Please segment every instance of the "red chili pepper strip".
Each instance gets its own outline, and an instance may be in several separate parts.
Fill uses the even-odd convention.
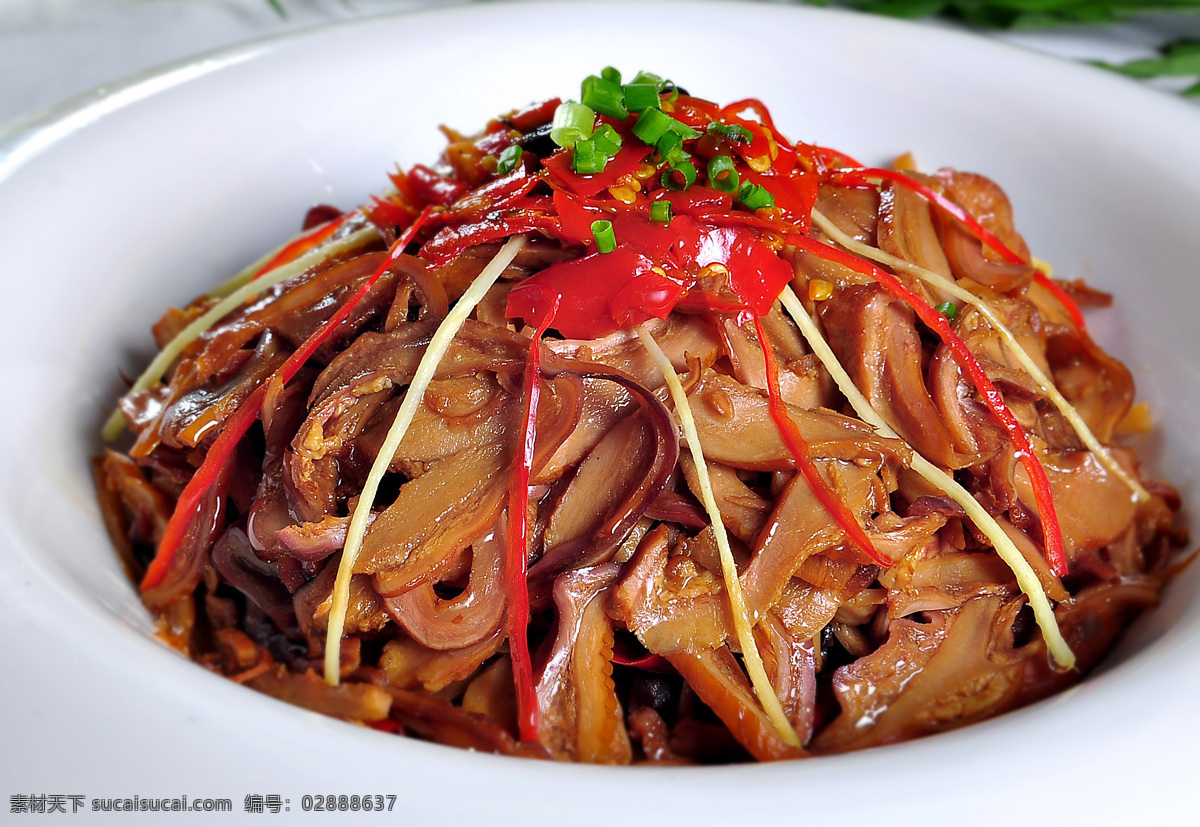
[[[504,119],[520,132],[526,133],[542,125],[550,123],[557,108],[561,103],[561,99],[556,97],[543,102],[531,104]]]
[[[393,199],[383,199],[372,194],[370,205],[364,207],[363,211],[367,218],[381,233],[391,231],[396,227],[407,226],[417,213],[405,204]]]
[[[523,381],[524,399],[522,438],[518,460],[513,466],[509,493],[506,572],[507,584],[507,620],[509,643],[517,701],[519,731],[522,741],[538,741],[539,711],[528,642],[529,602],[527,578],[529,481],[535,446],[535,429],[539,392],[540,356],[540,341],[553,320],[562,296],[555,293],[542,297],[550,304],[533,336]]]
[[[959,221],[982,243],[990,247],[1009,263],[1016,264],[1028,264],[1029,262],[1006,245],[987,230],[963,208],[945,196],[899,171],[880,168],[859,168],[832,171],[829,176],[830,183],[837,185],[860,186],[874,186],[873,179],[877,178],[899,184],[913,191]]]
[[[648,652],[636,658],[628,656],[619,652],[614,652],[612,659],[613,664],[619,665],[656,673],[669,673],[675,671],[668,660],[660,655]]]
[[[1077,302],[1055,281],[1039,270],[1034,274],[1034,281],[1046,289],[1066,310],[1072,321],[1080,333],[1087,334],[1087,326],[1081,309]]]
[[[609,160],[602,172],[591,175],[585,175],[574,172],[571,167],[571,155],[566,149],[558,152],[542,160],[543,167],[552,174],[554,178],[573,193],[580,196],[591,197],[614,185],[620,177],[631,174],[639,169],[643,160],[650,154],[652,147],[640,142],[626,138],[623,146],[614,157]],[[556,182],[551,181],[551,187]]]
[[[201,500],[218,476],[239,442],[259,416],[268,387],[277,380],[283,383],[289,382],[316,350],[351,312],[414,237],[430,212],[427,208],[391,249],[388,258],[346,303],[305,340],[297,350],[239,406],[213,443],[200,466],[182,491],[160,541],[154,558],[149,565],[140,585],[142,592],[159,586],[166,578],[189,523],[199,509]]]
[[[780,211],[783,219],[803,232],[808,230],[812,210],[817,200],[819,183],[818,176],[801,174],[794,175],[769,175],[758,173],[749,168],[739,170],[743,179],[762,186],[770,192],[774,200],[774,206]]]
[[[672,116],[686,125],[701,130],[706,129],[708,123],[720,120],[720,107],[715,103],[704,99],[681,95],[673,104]]]
[[[819,157],[828,165],[831,161],[840,164],[844,167],[849,168],[864,168],[865,165],[848,155],[838,150],[832,148],[821,146],[814,146]]]
[[[1029,476],[1042,524],[1046,557],[1056,575],[1063,576],[1068,570],[1062,535],[1049,482],[1044,469],[1034,452],[1025,432],[965,342],[954,332],[945,316],[926,303],[889,273],[862,259],[805,236],[797,234],[788,237],[789,242],[804,250],[873,278],[893,295],[911,306],[923,323],[935,331],[952,352],[957,362],[966,373],[984,399],[985,403],[1005,429],[1016,448],[1016,453]]]
[[[483,136],[473,142],[475,149],[483,156],[497,156],[514,143],[505,124],[493,122]]]
[[[747,130],[751,136],[751,140],[747,143],[736,141],[730,143],[730,149],[749,163],[750,159],[770,158],[771,152],[771,142],[767,135],[766,127],[758,122],[744,119],[732,113],[729,107],[722,111],[721,121],[727,124],[732,124],[740,126]]]
[[[261,268],[255,276],[256,278],[283,265],[295,260],[305,253],[321,244],[335,233],[354,213],[347,213],[318,227],[294,240],[284,247]]]
[[[1028,260],[1015,252],[992,234],[964,209],[943,195],[899,171],[879,168],[861,168],[859,169],[834,171],[830,176],[830,183],[873,184],[869,179],[878,178],[899,184],[916,193],[962,223],[975,238],[992,249],[1008,262],[1014,264],[1029,264]],[[1047,289],[1064,307],[1079,330],[1086,333],[1086,324],[1081,310],[1074,300],[1056,283],[1039,270],[1034,273],[1034,280]]]
[[[476,219],[482,216],[495,216],[512,207],[517,200],[527,195],[540,182],[540,176],[526,174],[524,168],[518,168],[518,171],[468,191],[444,211],[436,215],[430,226],[439,226]]]
[[[794,276],[794,270],[774,250],[762,243],[754,233],[739,227],[715,227],[702,224],[681,217],[675,220],[683,226],[684,232],[677,247],[681,256],[680,265],[704,268],[720,263],[727,271],[728,284],[732,291],[756,313],[767,314],[782,289]]]
[[[746,109],[753,111],[757,116],[761,124],[771,131],[776,142],[789,149],[794,148],[776,127],[768,109],[761,100],[754,98],[747,98],[727,105],[722,108],[722,115],[726,117],[731,116],[738,116]]]
[[[148,566],[140,585],[142,592],[160,586],[166,578],[188,525],[199,510],[202,499],[217,477],[242,437],[259,415],[267,387],[265,382],[253,392],[227,421],[224,428],[210,448],[203,462],[182,491],[160,541],[155,557]]]
[[[471,188],[466,182],[440,174],[426,166],[417,164],[413,166],[407,175],[408,184],[423,204],[434,204],[448,207]]]
[[[423,245],[419,254],[435,268],[448,264],[468,248],[505,239],[513,235],[543,231],[555,235],[560,231],[558,217],[537,213],[516,213],[503,218],[487,219],[473,223],[445,226]]]
[[[844,530],[849,540],[872,561],[886,568],[893,566],[893,559],[877,551],[856,518],[821,475],[813,460],[807,443],[796,425],[788,415],[779,390],[778,366],[759,315],[755,314],[753,320],[765,362],[770,411],[782,437],[796,461],[797,467],[822,505]]]
[[[561,303],[554,327],[567,338],[598,338],[654,318],[665,319],[683,294],[687,286],[656,271],[651,259],[629,248],[620,247],[610,254],[596,253],[554,264],[520,283],[509,293],[505,313],[508,318],[522,318],[527,324],[539,325],[547,318],[546,295],[557,295]]]

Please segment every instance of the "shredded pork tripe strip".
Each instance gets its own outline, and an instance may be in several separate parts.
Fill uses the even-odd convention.
[[[919,279],[937,287],[979,310],[1016,359],[1072,426],[1081,440],[1102,465],[1130,488],[1140,503],[1148,501],[1149,495],[1142,485],[1117,463],[1105,446],[1097,439],[1076,409],[1063,395],[1019,343],[1012,332],[1001,320],[988,302],[941,275],[859,241],[843,232],[815,208],[812,213],[813,222],[833,240],[851,252],[868,259],[909,273]]]
[[[329,685],[337,685],[340,677],[340,650],[349,599],[350,583],[354,565],[361,550],[372,505],[384,476],[420,405],[440,363],[466,319],[487,292],[524,246],[525,236],[514,236],[509,239],[458,300],[433,335],[418,365],[393,422],[371,468],[351,518],[335,581],[329,615],[324,664],[325,679]]]
[[[125,394],[146,390],[160,380],[170,366],[186,347],[207,331],[219,320],[245,302],[269,289],[342,252],[357,247],[379,232],[373,227],[367,227],[339,240],[322,245],[301,255],[297,258],[239,286],[201,316],[194,320],[171,340],[157,355]],[[124,429],[125,421],[119,409],[113,411],[101,430],[102,439],[109,441],[116,439]],[[264,265],[271,259],[265,258],[231,280],[235,281],[255,267]]]
[[[908,446],[912,454],[911,467],[920,476],[945,493],[966,512],[967,516],[991,541],[996,552],[1013,573],[1021,590],[1027,597],[1050,654],[1056,664],[1064,670],[1075,666],[1075,656],[1062,635],[1047,596],[1031,566],[993,517],[950,475]],[[809,346],[820,360],[860,419],[874,427],[881,436],[903,441],[875,410],[854,384],[805,308],[790,286],[785,286],[780,298],[784,307],[795,321]]]
[[[798,748],[803,745],[788,719],[765,671],[762,659],[753,636],[752,626],[724,524],[715,497],[707,471],[707,467],[685,391],[671,363],[644,325],[638,325],[635,329],[639,338],[666,380],[667,385],[697,472],[702,502],[711,522],[720,556],[724,581],[729,599],[734,628],[753,687],[763,709],[785,743]]]

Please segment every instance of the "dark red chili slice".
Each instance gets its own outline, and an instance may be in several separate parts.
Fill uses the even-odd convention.
[[[847,539],[872,561],[886,568],[894,564],[892,559],[876,550],[858,520],[821,475],[813,460],[808,446],[798,428],[788,415],[780,393],[777,363],[758,314],[754,318],[755,327],[765,362],[770,413],[780,433],[797,463],[797,469],[803,476],[818,500],[846,533]]]
[[[525,741],[538,741],[539,711],[528,642],[529,598],[527,579],[529,482],[534,454],[536,436],[535,429],[539,392],[540,366],[540,340],[554,319],[562,296],[548,289],[542,289],[536,301],[544,308],[531,341],[529,355],[523,379],[523,393],[524,401],[521,438],[517,459],[513,466],[509,491],[506,570],[507,590],[507,628],[517,701],[520,738]]]
[[[571,156],[569,150],[562,150],[543,160],[543,166],[559,181],[574,194],[590,197],[614,185],[619,177],[636,172],[645,158],[650,154],[651,147],[639,141],[626,138],[621,150],[609,160],[603,172],[592,175],[580,175],[571,169]]]

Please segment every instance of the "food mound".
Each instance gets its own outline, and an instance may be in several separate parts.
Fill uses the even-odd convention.
[[[705,763],[802,757],[896,742],[991,717],[1064,689],[1097,663],[1135,613],[1156,603],[1181,534],[1175,490],[1146,477],[1118,436],[1150,427],[1128,370],[1091,340],[1080,307],[1110,300],[1080,283],[1057,283],[1016,232],[1006,194],[982,175],[947,170],[921,175],[906,156],[885,170],[817,145],[789,142],[754,98],[719,107],[646,72],[626,82],[611,68],[584,81],[579,102],[552,100],[495,119],[477,136],[452,132],[440,163],[394,173],[388,191],[348,214],[327,206],[310,209],[301,235],[187,308],[168,310],[152,329],[161,353],[121,400],[105,436],[133,435],[95,461],[103,514],[163,638],[208,669],[294,704],[387,732],[505,754],[599,763]]]

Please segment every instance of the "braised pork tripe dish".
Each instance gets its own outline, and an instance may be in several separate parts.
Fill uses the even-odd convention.
[[[302,233],[211,292],[163,315],[152,330],[161,352],[123,396],[104,433],[112,446],[96,462],[99,495],[110,532],[165,640],[205,667],[277,698],[383,731],[496,753],[582,762],[685,764],[797,758],[891,743],[976,722],[1043,698],[1081,680],[1137,612],[1156,603],[1182,535],[1174,489],[1149,477],[1121,436],[1152,427],[1129,371],[1090,337],[1083,309],[1111,299],[1079,282],[1061,282],[1027,249],[1002,188],[982,175],[946,169],[921,174],[907,156],[882,169],[825,146],[789,141],[756,98],[718,106],[648,72],[624,78],[612,68],[584,80],[576,100],[549,100],[498,117],[473,136],[443,128],[449,144],[438,162],[395,171],[377,197],[349,212],[322,205],[309,210]]]

